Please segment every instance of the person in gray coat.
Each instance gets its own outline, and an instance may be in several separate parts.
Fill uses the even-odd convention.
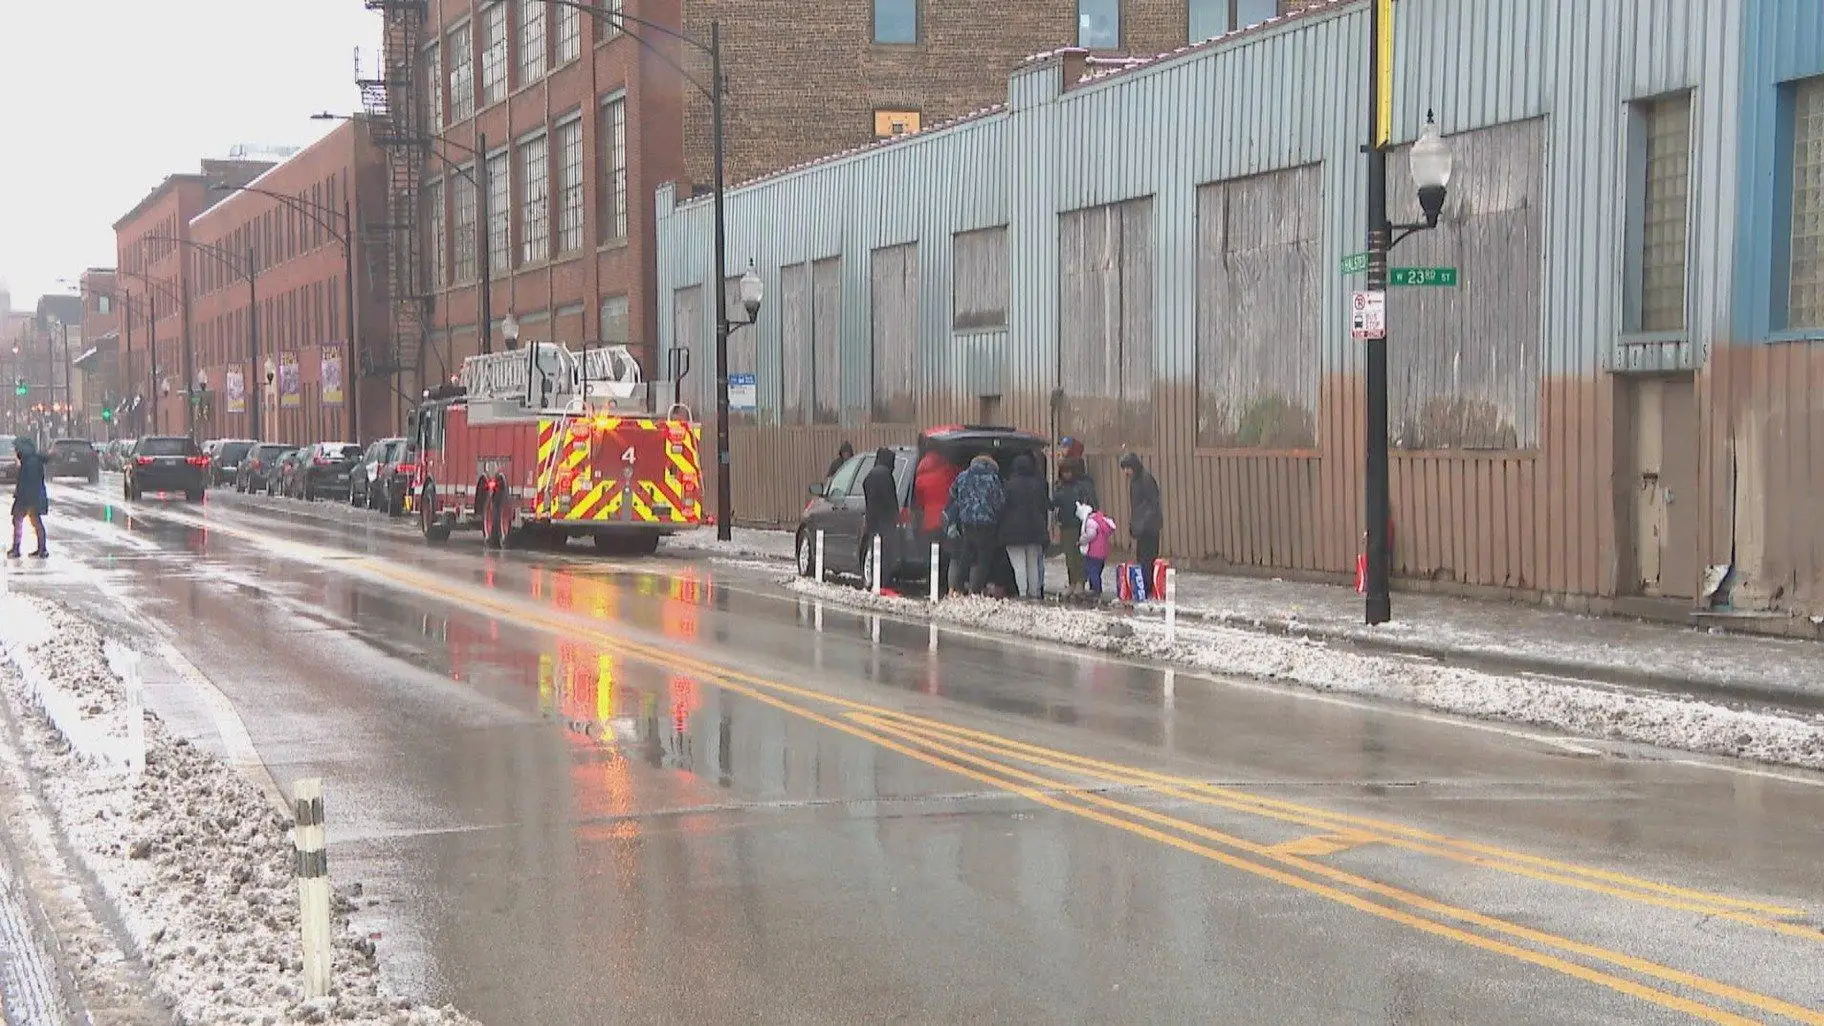
[[[1148,471],[1137,454],[1128,451],[1120,457],[1118,464],[1128,481],[1129,491],[1129,527],[1136,544],[1136,562],[1142,569],[1149,589],[1154,578],[1154,567],[1158,558],[1163,527],[1163,506],[1161,489],[1154,475]]]

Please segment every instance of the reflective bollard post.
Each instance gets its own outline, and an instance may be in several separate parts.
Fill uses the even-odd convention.
[[[881,536],[877,531],[871,538],[871,551],[873,572],[870,584],[872,594],[878,596],[882,593],[883,583],[886,573],[885,569],[882,563],[882,545]]]
[[[1164,614],[1167,638],[1168,643],[1176,643],[1176,569],[1168,567],[1165,572],[1165,607]]]
[[[818,529],[815,538],[815,579],[820,583],[825,580],[825,533],[824,529]]]
[[[940,597],[941,551],[939,543],[933,542],[930,546],[930,553],[928,579],[929,583],[929,600],[934,604],[938,602]]]
[[[304,998],[311,999],[327,996],[330,986],[330,894],[327,861],[322,778],[308,778],[297,781],[294,787],[295,825],[294,829],[295,867],[300,899],[300,918]]]

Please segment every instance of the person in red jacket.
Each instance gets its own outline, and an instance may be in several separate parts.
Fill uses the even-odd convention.
[[[953,545],[943,536],[944,528],[943,517],[952,485],[963,469],[932,448],[921,456],[915,470],[913,504],[918,514],[919,537],[928,545],[933,540],[941,543],[940,566],[932,568],[931,572],[939,574],[940,589],[948,590]]]

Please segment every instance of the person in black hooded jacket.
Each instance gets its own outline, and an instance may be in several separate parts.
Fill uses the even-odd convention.
[[[899,491],[895,474],[895,453],[890,447],[880,447],[875,456],[875,463],[863,478],[864,516],[859,565],[866,566],[868,551],[876,534],[881,538],[881,564],[886,570],[882,585],[893,579],[892,570],[897,564],[897,522],[900,509]]]
[[[1038,474],[1031,456],[1023,454],[1015,458],[1011,477],[1005,488],[1005,503],[999,526],[999,541],[1006,551],[1013,569],[1019,594],[1023,599],[1043,598],[1044,552],[1048,537],[1049,496],[1045,480]]]

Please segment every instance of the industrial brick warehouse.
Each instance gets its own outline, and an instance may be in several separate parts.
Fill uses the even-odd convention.
[[[1824,320],[1824,6],[1808,0],[1400,0],[1397,6],[1389,201],[1394,222],[1421,219],[1406,152],[1432,111],[1455,160],[1440,224],[1399,244],[1388,307],[1394,575],[1409,583],[1590,606],[1759,615],[1801,630],[1824,608]],[[754,266],[768,288],[758,323],[731,336],[730,373],[755,375],[756,402],[739,410],[732,450],[738,519],[789,525],[841,440],[863,447],[909,439],[921,424],[989,421],[1082,438],[1117,521],[1125,511],[1114,458],[1129,446],[1156,469],[1167,498],[1165,552],[1180,563],[1351,577],[1363,546],[1364,374],[1348,307],[1364,280],[1352,256],[1364,248],[1369,4],[1321,5],[1144,62],[1107,63],[1074,49],[1034,57],[1012,74],[1004,106],[747,183],[729,194],[729,277]],[[658,190],[660,345],[692,347],[694,368],[713,368],[711,204]],[[697,374],[693,402],[710,403],[711,374]]]

